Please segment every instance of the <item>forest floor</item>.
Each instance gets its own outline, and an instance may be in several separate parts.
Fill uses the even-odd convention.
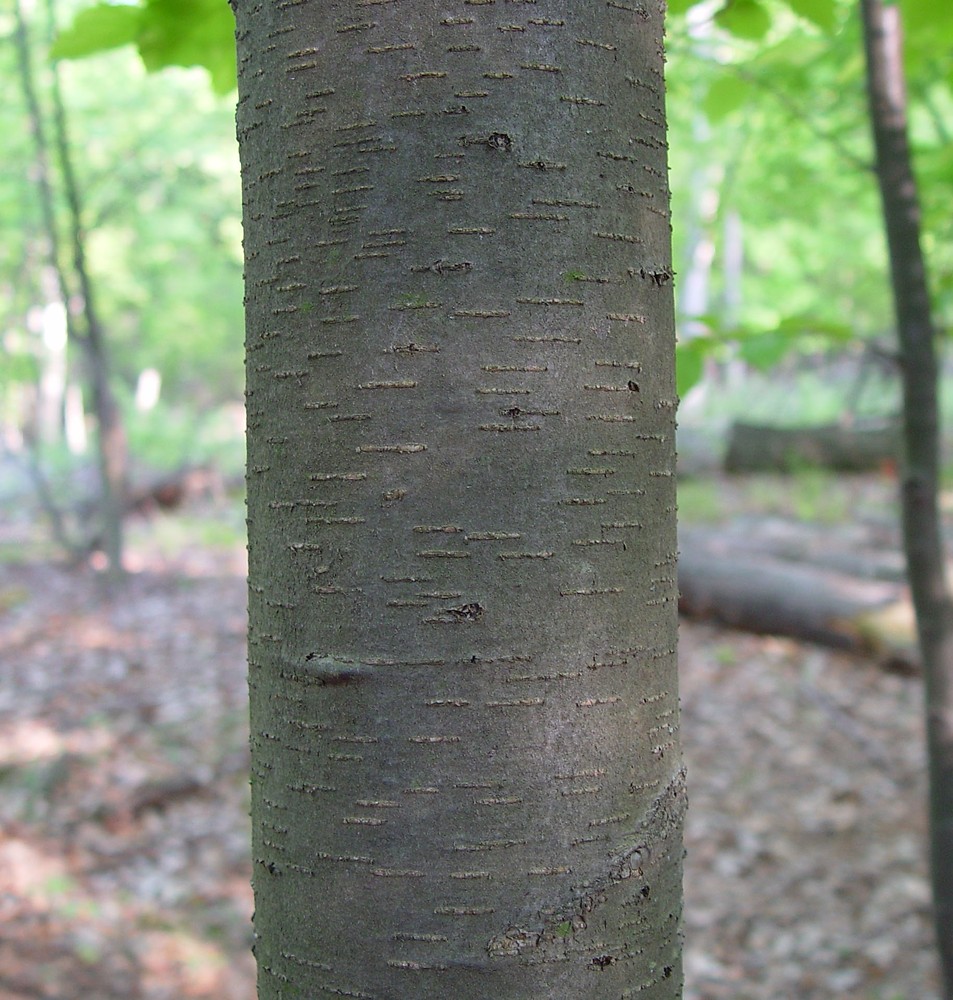
[[[244,550],[236,531],[207,530],[235,514],[212,505],[175,515],[158,515],[135,526],[130,552],[131,574],[118,593],[109,594],[91,569],[68,569],[34,549],[21,521],[0,525],[0,1000],[253,1000],[254,970],[251,955],[244,640]],[[746,635],[698,623],[683,623],[681,641],[683,733],[690,785],[686,872],[686,1000],[937,1000],[936,965],[932,949],[924,844],[925,779],[919,677],[887,672],[866,660],[787,640]]]

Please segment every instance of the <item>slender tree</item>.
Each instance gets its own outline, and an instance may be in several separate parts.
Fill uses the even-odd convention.
[[[876,155],[876,170],[883,204],[901,363],[905,457],[901,500],[904,542],[925,677],[927,732],[930,779],[930,849],[936,929],[947,1000],[953,1000],[953,605],[944,572],[944,550],[938,506],[939,464],[938,369],[927,273],[920,242],[920,211],[907,134],[900,9],[884,0],[861,0],[867,67],[868,94]]]
[[[84,352],[87,378],[97,430],[96,443],[100,485],[100,514],[102,525],[102,548],[107,558],[110,575],[117,577],[123,572],[123,518],[127,488],[128,454],[126,434],[120,409],[111,382],[111,364],[105,330],[101,320],[86,254],[87,237],[83,221],[83,209],[80,189],[73,166],[66,108],[62,94],[58,65],[54,61],[52,69],[51,92],[53,134],[67,212],[72,267],[81,305],[83,332],[79,340]],[[47,0],[48,18],[52,33],[56,24],[55,1]]]
[[[572,2],[236,0],[246,265],[251,734],[258,996],[393,998],[677,998],[680,994],[679,926],[684,778],[678,743],[674,461],[674,341],[661,39],[664,3]]]
[[[35,83],[27,21],[20,0],[13,4],[19,75],[36,150],[34,170],[47,245],[46,254],[58,294],[66,310],[68,336],[83,354],[97,427],[97,453],[100,477],[101,540],[112,574],[122,570],[122,518],[126,471],[126,440],[119,409],[110,383],[108,350],[105,335],[94,300],[94,290],[86,259],[86,236],[82,223],[82,201],[72,162],[65,109],[56,64],[52,69],[50,91],[52,115],[45,115]],[[59,539],[67,544],[67,537],[53,498],[42,497]],[[64,249],[57,219],[57,199],[64,201],[68,219],[68,251]],[[52,121],[53,145],[60,172],[60,188],[58,192],[47,138],[48,118]],[[47,1],[47,14],[51,35],[56,22],[53,1]],[[68,252],[70,264],[64,260]]]

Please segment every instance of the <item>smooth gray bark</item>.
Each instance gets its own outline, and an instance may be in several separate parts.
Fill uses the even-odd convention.
[[[256,930],[260,997],[459,998],[674,998],[680,995],[679,927],[684,779],[677,740],[673,315],[661,41],[663,4],[475,1],[340,2],[236,2],[240,81],[238,124],[244,182],[247,318],[250,629]]]

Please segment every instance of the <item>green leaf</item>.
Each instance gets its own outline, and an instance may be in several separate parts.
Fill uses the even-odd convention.
[[[726,0],[725,5],[713,15],[715,22],[722,28],[739,38],[757,41],[764,37],[771,27],[771,17],[757,0]]]
[[[697,3],[700,1],[698,0],[669,0],[667,7],[669,14],[677,14],[684,13]]]
[[[782,336],[790,338],[801,338],[812,335],[822,337],[833,342],[849,342],[855,338],[855,331],[847,324],[817,319],[807,314],[799,314],[781,318],[776,327],[776,333]]]
[[[904,27],[907,32],[928,32],[936,35],[938,29],[941,33],[953,26],[953,6],[946,4],[937,4],[935,0],[904,0],[900,5]],[[942,48],[947,44],[947,39],[936,38],[936,44]]]
[[[218,93],[226,93],[236,86],[236,67],[233,17],[225,0],[146,0],[139,39],[139,51],[147,69],[153,71],[172,65],[205,67],[211,75],[213,87]]]
[[[909,78],[921,74],[928,76],[936,76],[937,69],[947,61],[953,34],[953,4],[938,4],[924,0],[905,0],[900,4],[903,23],[905,67]],[[953,77],[947,75],[947,83],[953,87]]]
[[[139,32],[143,10],[137,6],[106,4],[102,3],[78,13],[70,26],[57,35],[50,52],[51,58],[79,58],[135,42]]]
[[[706,115],[711,121],[716,122],[721,120],[748,103],[751,97],[752,87],[746,80],[734,75],[726,75],[717,78],[713,81],[703,102],[703,109]]]
[[[71,25],[57,37],[51,52],[52,58],[77,58],[135,42],[146,67],[150,72],[170,66],[202,66],[209,71],[215,92],[227,93],[236,86],[236,70],[233,17],[225,0],[145,0],[144,5],[115,4],[101,3],[78,14]]]
[[[794,347],[793,338],[787,335],[765,332],[748,338],[740,342],[739,347],[740,356],[747,362],[754,367],[761,370],[767,370],[778,364]]]
[[[786,0],[789,7],[799,16],[813,23],[826,32],[832,33],[838,25],[838,13],[837,4],[829,0]]]
[[[689,341],[678,343],[676,347],[676,387],[678,396],[683,398],[693,386],[700,381],[703,373],[705,358],[718,346],[716,341],[705,337],[700,337]]]

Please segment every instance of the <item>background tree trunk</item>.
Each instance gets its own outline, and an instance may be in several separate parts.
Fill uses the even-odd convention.
[[[513,4],[244,2],[236,0],[240,88],[238,126],[244,183],[247,312],[248,480],[254,855],[259,996],[398,998],[673,998],[680,995],[679,924],[683,778],[677,730],[673,332],[660,4]]]
[[[102,548],[107,559],[109,575],[115,579],[123,574],[123,516],[128,473],[128,447],[122,415],[112,387],[111,366],[106,334],[100,319],[86,257],[86,243],[80,189],[73,167],[65,106],[60,88],[58,66],[54,63],[52,69],[51,92],[54,143],[59,161],[64,197],[68,212],[72,265],[81,306],[83,332],[80,342],[83,349],[87,380],[97,430],[96,444],[100,486],[100,514],[102,522]],[[55,31],[56,22],[54,0],[46,0],[50,30]]]
[[[953,606],[945,577],[944,555],[938,504],[939,472],[938,374],[928,281],[920,241],[920,212],[907,135],[900,13],[898,6],[877,0],[861,0],[867,65],[867,83],[876,155],[876,169],[883,203],[901,362],[905,461],[902,494],[903,536],[925,678],[928,752],[930,771],[930,829],[934,911],[944,982],[944,997],[953,1000]]]
[[[86,237],[83,229],[81,195],[72,164],[65,106],[62,99],[56,63],[52,67],[49,92],[54,149],[59,163],[62,198],[68,213],[71,269],[66,266],[56,218],[56,197],[46,130],[46,120],[35,84],[29,49],[28,26],[19,0],[14,4],[16,44],[20,78],[36,148],[35,171],[50,266],[56,278],[56,288],[65,313],[68,339],[80,347],[84,355],[88,387],[97,424],[97,451],[100,485],[101,542],[111,576],[122,575],[123,545],[122,519],[128,462],[126,438],[120,410],[110,383],[108,344],[94,301],[94,291],[86,260]],[[79,547],[68,543],[59,510],[43,498],[54,524],[54,532],[70,550]],[[55,4],[50,0],[46,4],[49,35],[55,32]]]

